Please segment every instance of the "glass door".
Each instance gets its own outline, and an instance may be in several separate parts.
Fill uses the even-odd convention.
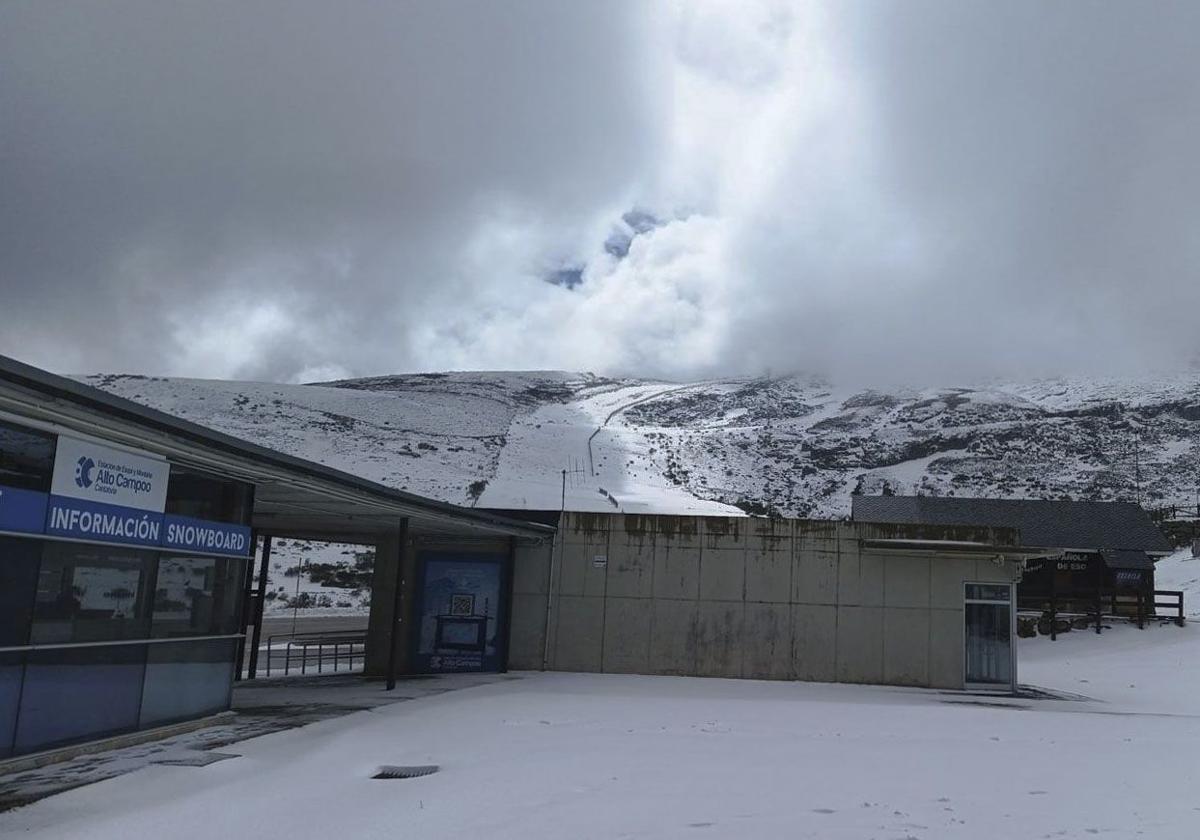
[[[1015,665],[1013,643],[1013,585],[1004,583],[965,583],[965,683],[968,688],[1016,689]]]

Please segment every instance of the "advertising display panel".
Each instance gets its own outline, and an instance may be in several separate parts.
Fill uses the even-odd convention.
[[[418,555],[418,579],[416,611],[417,630],[413,660],[414,670],[424,673],[463,671],[496,671],[500,669],[500,642],[508,619],[506,606],[503,602],[507,588],[506,555],[455,552],[430,552]]]

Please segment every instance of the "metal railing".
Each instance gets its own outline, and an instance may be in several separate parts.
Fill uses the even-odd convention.
[[[323,673],[327,661],[336,673],[344,661],[347,671],[354,670],[356,659],[361,663],[365,660],[366,630],[351,630],[309,634],[291,634],[268,636],[266,650],[266,677],[271,675],[275,657],[281,654],[284,660],[283,673],[288,677],[294,658],[299,658],[299,672],[307,675],[312,649],[316,648],[315,668],[317,673]]]

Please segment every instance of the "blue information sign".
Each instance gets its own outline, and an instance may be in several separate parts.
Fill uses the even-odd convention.
[[[163,547],[169,548],[242,557],[247,556],[250,543],[250,529],[242,525],[214,522],[169,514],[164,517]]]
[[[105,504],[84,500],[51,495],[46,520],[45,533],[49,535],[141,546],[158,546],[161,540],[162,528],[162,515],[132,508]]]
[[[0,532],[29,533],[141,547],[160,547],[173,550],[241,557],[251,554],[251,529],[243,525],[210,521],[164,513],[170,469],[167,461],[90,442],[59,437],[50,494],[0,485]]]

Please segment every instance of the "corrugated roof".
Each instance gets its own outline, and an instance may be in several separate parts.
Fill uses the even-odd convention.
[[[1140,506],[1124,502],[1059,501],[908,496],[854,496],[852,500],[852,520],[872,523],[943,525],[975,525],[1017,528],[1023,545],[1068,549],[1119,549],[1149,552],[1168,552],[1172,549],[1166,538]]]

